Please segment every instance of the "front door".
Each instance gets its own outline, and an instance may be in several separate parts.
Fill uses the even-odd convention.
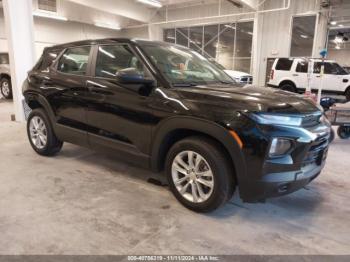
[[[151,131],[154,121],[152,111],[150,105],[153,99],[151,90],[141,92],[137,85],[128,85],[122,84],[118,81],[116,76],[118,72],[125,70],[133,70],[147,78],[153,78],[135,53],[131,49],[128,45],[121,44],[95,46],[95,64],[93,72],[94,77],[87,80],[86,83],[89,93],[88,97],[89,105],[87,112],[87,120],[88,124],[91,129],[89,133],[89,141],[91,146],[96,149],[119,149],[122,147],[130,152],[142,155],[148,155],[151,139]]]

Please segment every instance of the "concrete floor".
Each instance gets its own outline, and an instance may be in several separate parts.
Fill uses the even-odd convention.
[[[330,149],[327,164],[321,176],[304,189],[285,197],[269,200],[264,204],[246,204],[241,202],[237,195],[223,208],[211,214],[196,214],[182,207],[174,198],[167,188],[148,183],[148,178],[158,176],[147,171],[126,165],[111,158],[74,145],[65,144],[61,153],[54,158],[46,158],[35,154],[27,141],[24,124],[9,122],[12,104],[0,99],[0,254],[204,254],[350,254],[350,160],[350,141],[335,140]]]

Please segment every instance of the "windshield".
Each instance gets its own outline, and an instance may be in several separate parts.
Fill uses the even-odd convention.
[[[143,45],[143,49],[173,86],[191,86],[201,84],[205,84],[226,83],[230,84],[235,83],[227,74],[215,65],[207,60],[207,59],[198,53],[189,49],[173,45]]]
[[[0,54],[0,64],[9,64],[9,57],[7,53],[2,53],[4,54]]]

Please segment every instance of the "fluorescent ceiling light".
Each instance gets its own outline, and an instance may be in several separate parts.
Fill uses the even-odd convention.
[[[97,23],[96,21],[95,26],[105,28],[116,30],[121,30],[120,26],[116,25],[109,24],[98,22]]]
[[[344,27],[344,25],[342,24],[337,25],[340,27]]]
[[[39,17],[48,18],[58,20],[65,21],[69,20],[66,17],[60,16],[53,14],[46,13],[40,12],[34,12],[33,15]]]
[[[335,21],[331,21],[330,24],[332,25],[336,25],[338,23]]]
[[[308,35],[301,34],[300,37],[304,38],[305,39],[309,38]]]
[[[153,0],[137,0],[137,2],[143,3],[154,7],[161,8],[162,6],[162,5],[159,1]]]

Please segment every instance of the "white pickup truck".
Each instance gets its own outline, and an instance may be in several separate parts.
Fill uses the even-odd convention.
[[[12,94],[11,79],[10,73],[9,58],[8,53],[0,53],[0,91],[3,97],[7,99],[11,99],[12,98]]]
[[[311,64],[312,72],[310,80],[310,86],[313,91],[317,90],[321,85],[321,78],[323,83],[323,92],[344,95],[346,96],[347,100],[350,100],[350,75],[347,71],[334,61],[330,60],[324,60],[324,75],[322,79],[320,75],[321,71],[322,59],[286,58],[276,58],[273,64],[268,83],[268,86],[281,88],[281,89],[293,92],[297,92],[305,90],[308,84],[308,71],[309,61]]]

